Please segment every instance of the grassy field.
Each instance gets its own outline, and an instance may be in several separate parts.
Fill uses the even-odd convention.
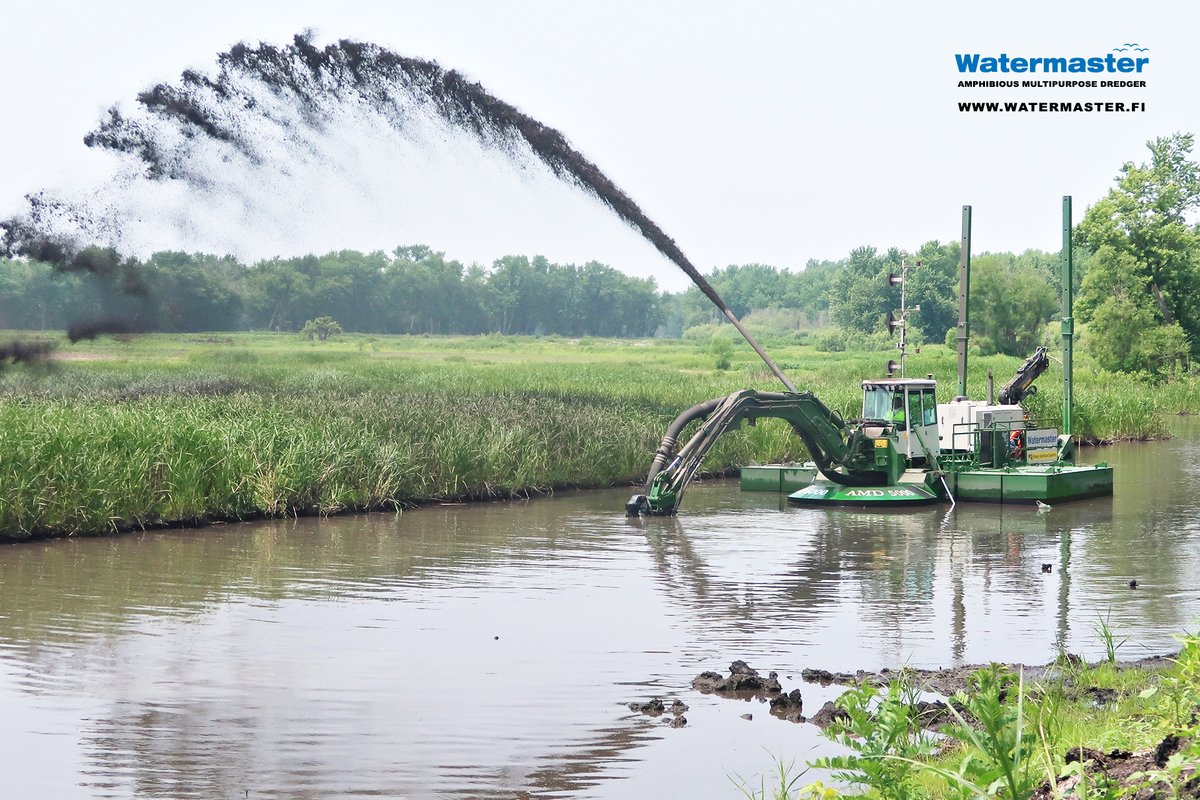
[[[717,370],[707,345],[675,340],[570,340],[558,338],[342,336],[324,343],[286,334],[220,334],[216,335],[145,335],[126,342],[108,340],[60,347],[53,362],[40,366],[7,366],[0,376],[0,537],[99,533],[166,524],[197,524],[208,520],[385,508],[437,499],[493,498],[565,488],[632,484],[642,478],[668,422],[689,406],[743,387],[780,388],[746,346],[735,346],[729,370]],[[1132,379],[1083,369],[1076,388],[1078,432],[1097,439],[1164,436],[1167,415],[1198,410],[1200,394],[1194,381],[1153,388]],[[812,390],[846,417],[856,416],[862,378],[879,376],[890,353],[819,353],[808,347],[768,346],[799,388]],[[785,424],[772,421],[727,436],[710,455],[709,469],[719,473],[742,463],[805,458],[803,447]],[[933,345],[909,360],[909,375],[935,374],[947,399],[954,387],[954,354]],[[992,368],[1000,385],[1019,364],[1018,358],[972,358],[971,396],[983,396],[985,370]],[[1062,379],[1052,371],[1042,378],[1033,410],[1056,421]]]

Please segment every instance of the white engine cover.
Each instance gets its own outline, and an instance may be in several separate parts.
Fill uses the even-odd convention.
[[[986,429],[997,425],[1004,431],[1024,429],[1025,410],[1019,405],[990,405],[983,401],[969,400],[956,400],[949,403],[938,404],[939,438],[942,451],[974,452],[976,438],[973,433],[975,429]]]

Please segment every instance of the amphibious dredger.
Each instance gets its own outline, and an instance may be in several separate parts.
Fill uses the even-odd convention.
[[[861,417],[847,421],[810,392],[763,392],[747,389],[697,405],[680,415],[669,427],[649,469],[645,493],[634,495],[626,505],[627,514],[671,515],[677,511],[685,489],[703,463],[704,457],[722,433],[764,418],[785,419],[807,447],[813,462],[800,466],[776,465],[742,468],[742,488],[792,492],[787,500],[796,505],[902,506],[966,500],[1002,502],[1051,503],[1113,494],[1113,468],[1106,464],[1076,465],[1071,429],[1071,377],[1073,322],[1071,315],[1071,204],[1069,196],[1064,199],[1063,310],[1064,405],[1061,431],[1032,420],[1020,402],[1035,391],[1033,383],[1050,364],[1045,348],[1038,348],[1000,392],[999,402],[969,400],[965,395],[969,320],[970,206],[964,207],[958,338],[959,394],[949,403],[938,403],[933,377],[864,380]],[[899,325],[901,366],[889,361],[888,373],[903,369],[905,309],[903,299]],[[682,447],[677,441],[686,427],[699,420],[699,427]]]

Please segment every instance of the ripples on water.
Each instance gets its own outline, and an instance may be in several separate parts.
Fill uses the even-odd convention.
[[[1188,457],[1195,424],[1179,440],[1091,452],[1118,465],[1117,499],[1062,505],[1045,515],[1026,508],[968,505],[894,514],[790,509],[775,495],[744,494],[725,482],[694,487],[679,519],[624,519],[625,490],[574,494],[529,502],[431,508],[391,515],[233,525],[104,539],[13,545],[0,549],[0,768],[10,797],[546,797],[739,796],[729,777],[770,771],[772,757],[803,760],[831,750],[813,727],[774,720],[764,705],[704,697],[689,689],[691,677],[740,657],[802,689],[809,714],[839,690],[798,683],[800,668],[934,667],[991,660],[1045,663],[1060,646],[1096,658],[1102,650],[1094,629],[1101,616],[1128,642],[1119,655],[1133,657],[1172,649],[1172,634],[1195,625],[1199,472]],[[624,707],[657,695],[689,703],[688,727],[674,730]]]

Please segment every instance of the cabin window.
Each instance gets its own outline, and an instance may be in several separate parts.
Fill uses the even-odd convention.
[[[935,392],[934,388],[927,388],[922,390],[923,425],[935,425],[937,421],[936,414],[937,414]]]
[[[900,393],[889,387],[867,385],[864,390],[863,419],[885,422],[893,422],[893,411],[896,406],[895,399],[901,397]]]

